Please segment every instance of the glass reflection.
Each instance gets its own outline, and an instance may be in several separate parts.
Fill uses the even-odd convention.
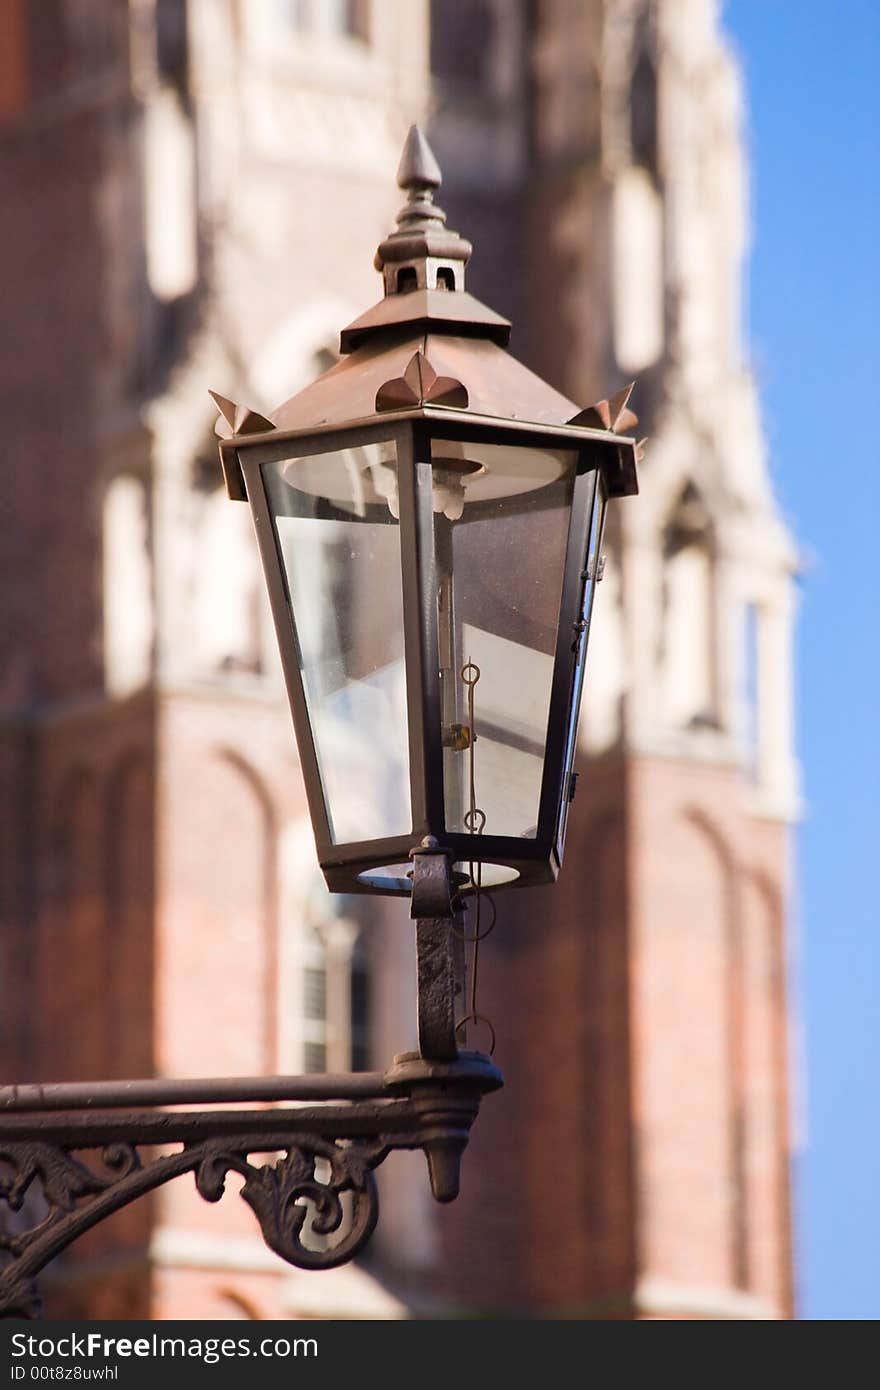
[[[575,451],[432,441],[434,470],[435,542],[446,822],[450,831],[536,838],[567,541],[577,460]]]
[[[334,843],[348,843],[410,833],[411,823],[399,525],[381,488],[397,476],[394,443],[382,442],[264,465],[263,476],[294,619],[300,668]]]

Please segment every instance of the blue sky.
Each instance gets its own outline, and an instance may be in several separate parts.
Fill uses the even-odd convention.
[[[814,1319],[880,1318],[880,1028],[880,942],[877,881],[880,778],[877,726],[880,709],[880,498],[877,420],[880,307],[880,2],[869,0],[728,0],[722,13],[743,65],[748,102],[753,204],[753,243],[749,292],[751,350],[760,385],[777,495],[805,556],[798,638],[798,722],[807,809],[797,837],[798,898],[794,933],[800,938],[797,977],[803,1031],[803,1145],[797,1164],[799,1316]]]

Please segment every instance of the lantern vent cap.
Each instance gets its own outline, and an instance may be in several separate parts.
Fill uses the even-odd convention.
[[[407,194],[407,200],[397,216],[397,229],[381,242],[376,254],[375,266],[383,274],[385,296],[401,295],[421,290],[464,291],[465,266],[472,252],[472,245],[457,233],[446,227],[446,214],[434,201],[434,193],[442,184],[441,170],[426,137],[418,125],[412,125],[407,135],[397,173],[397,183]]]

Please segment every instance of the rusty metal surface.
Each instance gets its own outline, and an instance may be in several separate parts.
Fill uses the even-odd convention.
[[[604,399],[578,412],[568,423],[606,430],[615,433],[621,433],[635,427],[638,422],[638,418],[633,411],[628,408],[628,401],[635,385],[634,381],[609,399]]]
[[[468,412],[498,419],[550,424],[566,424],[577,410],[576,404],[552,388],[495,343],[486,339],[432,331],[426,332],[411,323],[408,331],[365,343],[271,413],[278,430],[306,430],[320,425],[346,425],[355,420],[376,417],[376,397],[388,381],[404,377],[415,353],[421,353],[437,376],[456,381],[466,394]]]
[[[384,1074],[377,1072],[296,1076],[130,1080],[83,1083],[31,1084],[0,1086],[0,1112],[52,1111],[77,1109],[98,1110],[155,1104],[168,1105],[202,1105],[244,1102],[274,1102],[318,1100],[344,1100],[377,1096],[381,1091]]]
[[[446,1202],[457,1194],[460,1159],[483,1094],[500,1086],[502,1077],[486,1058],[467,1053],[441,1068],[416,1056],[398,1058],[387,1075],[371,1074],[364,1099],[339,1104],[340,1078],[268,1078],[289,1094],[324,1091],[324,1104],[248,1110],[166,1111],[158,1106],[180,1104],[181,1090],[189,1084],[216,1097],[231,1082],[165,1083],[125,1082],[100,1083],[94,1089],[109,1107],[149,1085],[154,1108],[122,1114],[96,1112],[84,1093],[80,1110],[33,1110],[37,1091],[43,1089],[51,1104],[87,1087],[6,1087],[0,1122],[0,1204],[5,1218],[0,1225],[0,1316],[38,1316],[37,1274],[82,1234],[114,1212],[176,1178],[192,1172],[199,1194],[210,1203],[221,1199],[230,1172],[245,1178],[239,1193],[255,1214],[267,1246],[287,1262],[305,1269],[331,1268],[348,1261],[364,1247],[377,1223],[378,1203],[373,1171],[393,1149],[424,1149],[436,1199]]]
[[[214,432],[221,438],[257,433],[273,428],[272,422],[262,415],[246,406],[234,402],[209,389],[209,394],[217,406],[220,413]]]
[[[454,1060],[458,1054],[456,1027],[458,1010],[457,1002],[461,993],[460,983],[456,981],[456,961],[452,918],[421,918],[416,921],[418,999],[418,1034],[420,1050],[427,1059]]]
[[[462,1012],[461,1002],[464,989],[464,965],[456,934],[456,926],[461,924],[456,919],[450,853],[429,836],[413,853],[413,882],[410,913],[416,924],[418,1021],[418,1033],[420,1052],[423,1058],[434,1061],[451,1062],[458,1058],[457,1021]]]
[[[457,378],[440,376],[422,352],[418,351],[413,354],[402,376],[386,382],[378,389],[375,404],[376,411],[433,403],[459,408],[467,408],[469,401],[467,390]]]
[[[489,340],[501,348],[507,347],[510,337],[512,323],[467,292],[430,289],[417,289],[406,295],[390,296],[378,301],[340,332],[340,352],[347,354],[369,345],[375,340],[402,329],[475,336]]]
[[[389,1092],[399,1086],[407,1090],[421,1127],[420,1146],[426,1154],[432,1193],[437,1202],[445,1203],[454,1200],[459,1191],[461,1157],[482,1095],[500,1088],[504,1079],[489,1058],[479,1053],[461,1051],[453,1062],[429,1061],[418,1053],[400,1054],[385,1078]]]
[[[264,429],[307,432],[368,421],[378,412],[409,404],[426,407],[433,400],[497,420],[586,427],[608,439],[636,422],[627,405],[631,385],[584,411],[505,352],[511,324],[464,290],[464,269],[471,252],[470,243],[445,227],[445,215],[432,199],[443,178],[423,133],[415,125],[407,135],[397,179],[409,198],[398,216],[398,227],[380,244],[375,261],[384,278],[385,297],[341,331],[343,360],[278,407],[268,420],[215,394],[221,417],[218,429],[224,439],[243,439]],[[637,492],[635,445],[620,450],[620,484],[611,488],[612,496]],[[220,451],[230,497],[241,500],[246,497],[241,471],[226,448]],[[443,382],[434,397],[425,386],[424,373],[411,367],[417,353],[429,363],[433,379]]]

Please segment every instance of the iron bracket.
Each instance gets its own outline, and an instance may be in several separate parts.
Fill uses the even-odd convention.
[[[416,922],[419,1052],[400,1054],[386,1073],[238,1079],[131,1081],[0,1087],[0,1317],[38,1317],[41,1303],[35,1277],[81,1235],[138,1198],[189,1172],[206,1201],[220,1201],[229,1172],[245,1178],[239,1193],[255,1213],[267,1246],[287,1262],[303,1269],[328,1269],[349,1261],[363,1249],[379,1218],[375,1170],[393,1149],[424,1150],[433,1196],[444,1204],[458,1195],[461,1158],[483,1095],[503,1085],[500,1073],[484,1054],[459,1050],[456,1020],[465,977],[463,914],[449,852],[429,836],[412,852],[412,915]]]
[[[463,997],[465,972],[463,910],[458,898],[451,865],[451,852],[440,846],[433,837],[428,837],[412,852],[413,868],[411,915],[416,925],[418,1011],[418,1038],[422,1058],[451,1063],[459,1056],[457,1018],[461,1016],[459,1001]]]
[[[352,1259],[363,1248],[377,1224],[378,1200],[374,1171],[391,1151],[421,1149],[426,1153],[433,1195],[443,1203],[458,1195],[460,1160],[483,1094],[503,1084],[499,1071],[480,1053],[462,1053],[450,1064],[427,1060],[416,1054],[402,1054],[387,1073],[194,1081],[132,1081],[1,1087],[0,1092],[0,1202],[5,1208],[0,1230],[0,1317],[34,1318],[41,1314],[36,1276],[80,1235],[141,1196],[186,1173],[193,1173],[198,1193],[209,1202],[220,1201],[230,1171],[246,1179],[239,1192],[255,1214],[267,1246],[288,1263],[304,1269],[329,1269]],[[180,1109],[181,1104],[250,1105],[268,1099],[273,1105],[256,1109]]]

